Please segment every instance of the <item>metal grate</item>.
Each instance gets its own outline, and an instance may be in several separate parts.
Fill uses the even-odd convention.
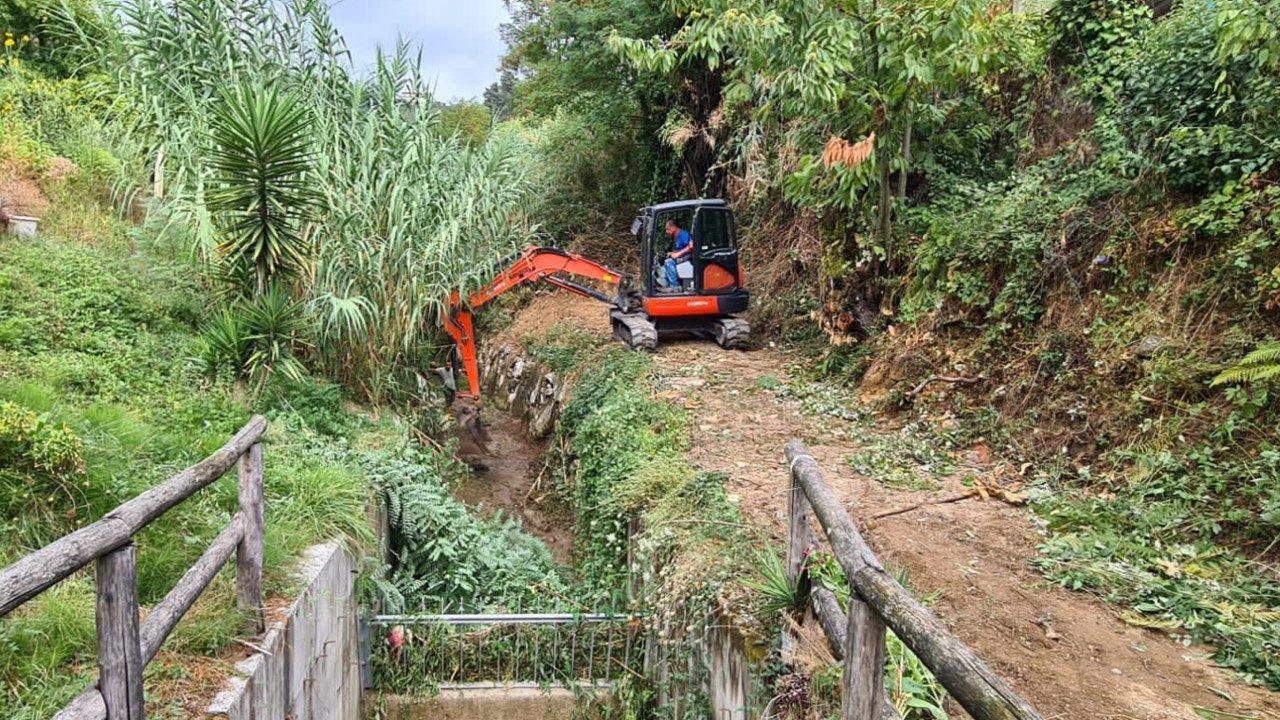
[[[604,614],[522,613],[518,614],[483,614],[378,615],[367,619],[369,670],[366,683],[383,691],[418,692],[426,688],[494,686],[587,687],[609,685],[627,675],[642,677],[646,634],[643,620],[633,615]]]

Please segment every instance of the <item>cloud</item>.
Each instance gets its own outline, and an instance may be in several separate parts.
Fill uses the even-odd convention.
[[[424,77],[433,84],[436,96],[443,100],[480,97],[486,87],[497,79],[499,60],[505,49],[497,28],[510,18],[501,0],[340,0],[332,6],[331,15],[336,26],[345,38],[358,72],[366,69],[374,62],[376,47],[393,48],[399,36],[422,48],[422,66]]]

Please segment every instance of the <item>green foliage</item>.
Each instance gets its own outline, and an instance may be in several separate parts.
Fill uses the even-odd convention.
[[[1046,14],[1046,43],[1051,59],[1075,72],[1087,93],[1110,94],[1121,84],[1132,67],[1146,61],[1142,56],[1130,54],[1134,44],[1153,25],[1151,11],[1146,3],[1127,0],[1057,0]]]
[[[514,73],[509,69],[504,68],[500,75],[499,80],[490,85],[483,94],[483,104],[488,110],[492,119],[500,122],[509,119],[515,108],[515,101],[517,81]]]
[[[212,116],[212,137],[215,148],[209,163],[214,179],[206,201],[221,238],[219,249],[229,263],[251,265],[256,279],[253,294],[262,295],[272,281],[292,275],[305,265],[310,254],[306,246],[306,225],[316,215],[320,198],[309,175],[313,164],[311,125],[313,121],[299,97],[269,86],[239,87],[223,94]]]
[[[1044,294],[1056,272],[1092,260],[1099,248],[1098,239],[1111,231],[1107,216],[1096,216],[1093,208],[1131,188],[1127,167],[1136,161],[1112,128],[1100,126],[1095,135],[1101,147],[1097,158],[1081,160],[1069,150],[1018,172],[1004,182],[981,188],[958,183],[947,198],[940,199],[927,213],[928,224],[915,251],[902,308],[908,319],[925,312],[948,308],[985,320],[988,332],[997,335],[1012,326],[1032,326],[1044,310]]]
[[[675,195],[680,171],[679,159],[657,134],[670,108],[705,105],[704,115],[715,107],[714,81],[655,72],[621,72],[616,55],[604,43],[613,29],[638,38],[673,32],[679,23],[665,4],[656,0],[610,0],[589,4],[560,1],[546,3],[523,1],[512,4],[512,23],[503,29],[509,47],[503,66],[522,77],[499,94],[512,93],[510,112],[527,126],[535,139],[544,185],[556,189],[543,198],[538,217],[552,236],[569,236],[607,229],[625,230],[635,207]],[[699,179],[688,177],[696,194],[704,192]]]
[[[0,557],[6,563],[89,522],[219,448],[251,414],[220,388],[204,384],[190,358],[196,354],[200,295],[187,266],[171,267],[128,249],[84,245],[47,236],[39,242],[0,240],[0,306],[6,309],[0,343],[0,538]],[[372,542],[365,512],[370,487],[360,464],[326,449],[333,441],[315,436],[292,418],[318,414],[307,407],[279,412],[277,402],[266,408],[273,424],[266,438],[267,592],[282,592],[294,582],[291,569],[300,550],[322,540],[343,539],[356,551]],[[93,671],[93,592],[91,582],[73,577],[0,622],[0,716],[19,718],[48,717],[83,689]],[[151,524],[139,537],[139,592],[145,605],[160,600],[233,514],[238,503],[233,476],[214,484]],[[178,654],[219,652],[241,632],[231,583],[219,580],[165,646]]]
[[[763,600],[761,610],[770,620],[782,611],[795,616],[803,613],[809,600],[807,592],[803,590],[800,584],[791,579],[783,562],[774,553],[765,551],[757,555],[754,564],[758,572],[758,577],[743,580],[744,586],[760,595]]]
[[[1280,376],[1280,344],[1271,343],[1259,346],[1242,358],[1238,364],[1221,372],[1213,379],[1212,384],[1217,385],[1243,383],[1260,383]]]
[[[1178,240],[1193,247],[1204,248],[1217,255],[1211,269],[1212,281],[1216,287],[1250,314],[1262,315],[1280,305],[1280,215],[1275,211],[1280,204],[1280,186],[1265,183],[1229,181],[1219,190],[1207,196],[1196,205],[1174,212],[1172,220],[1183,233]]]
[[[493,123],[493,116],[487,105],[468,101],[459,101],[441,107],[439,113],[441,131],[447,135],[456,134],[468,148],[482,145],[487,138]]]
[[[48,415],[42,415],[11,402],[0,402],[0,462],[5,466],[5,472],[35,472],[56,478],[74,475],[83,471],[82,442],[65,424],[52,421]]]
[[[592,349],[578,347],[570,372],[580,373],[557,424],[557,438],[550,461],[557,490],[569,501],[575,512],[575,569],[588,598],[597,602],[611,601],[628,586],[627,561],[629,548],[642,566],[666,567],[661,577],[645,578],[645,607],[656,613],[683,607],[697,613],[721,594],[747,561],[744,554],[749,546],[741,531],[739,515],[723,489],[728,478],[720,473],[697,472],[685,458],[688,419],[679,407],[653,398],[650,385],[651,361],[648,356],[610,344]],[[632,519],[643,518],[645,533],[629,539]]]
[[[944,97],[967,81],[1011,61],[1020,31],[1015,15],[990,13],[984,0],[925,2],[861,2],[851,9],[836,3],[790,2],[727,2],[723,0],[693,0],[675,5],[676,15],[686,19],[678,31],[666,38],[611,34],[610,46],[639,69],[667,71],[703,62],[712,70],[725,67],[725,109],[730,113],[744,113],[749,121],[742,153],[748,156],[762,151],[756,144],[767,137],[759,128],[774,123],[792,123],[804,128],[802,154],[789,175],[770,179],[801,207],[858,212],[874,207],[877,217],[866,222],[877,238],[879,256],[888,254],[892,195],[888,187],[891,170],[910,171],[912,160],[903,143],[911,128],[942,118]],[[820,146],[832,135],[854,142],[875,133],[875,162],[853,166],[819,161]]]
[[[66,42],[59,32],[59,25],[71,23],[81,26],[88,32],[101,32],[105,24],[99,4],[91,0],[8,0],[0,8],[0,67],[6,59],[19,58],[37,72],[48,77],[64,77],[87,69],[83,66],[88,57],[75,44]]]
[[[1181,4],[1137,43],[1133,60],[1127,63],[1120,105],[1138,148],[1160,158],[1172,186],[1186,192],[1203,192],[1244,176],[1268,173],[1280,159],[1280,81],[1276,80],[1273,55],[1280,54],[1273,32],[1267,40],[1253,39],[1250,31],[1237,27],[1241,16],[1259,3],[1236,0],[1221,2],[1205,0]]]
[[[910,649],[891,631],[886,631],[885,676],[886,695],[904,720],[945,720],[948,716],[944,708],[946,693],[941,684]],[[850,588],[843,570],[832,554],[826,552],[809,556],[805,561],[813,582],[824,586],[834,593],[842,607],[848,608]],[[903,586],[909,586],[906,577],[901,575],[897,579]],[[930,605],[931,597],[921,598],[923,604]]]
[[[379,456],[366,460],[369,477],[387,500],[392,533],[393,567],[383,588],[384,598],[392,610],[412,609],[438,612],[442,607],[468,611],[511,610],[518,606],[534,607],[539,599],[564,596],[568,591],[545,544],[522,529],[516,521],[499,516],[483,519],[469,512],[464,504],[452,497],[447,477],[456,476],[460,469],[442,460],[404,450],[393,456]]]
[[[559,467],[572,468],[572,473],[557,478],[561,493],[570,499],[575,511],[577,569],[591,589],[605,596],[625,586],[629,508],[647,508],[672,489],[671,485],[644,485],[652,494],[622,502],[615,496],[616,488],[645,477],[670,477],[670,473],[653,470],[676,458],[684,445],[680,429],[682,420],[672,409],[648,398],[643,382],[651,363],[644,355],[609,346],[594,362],[595,371],[575,384],[573,395],[562,411],[557,433],[572,439],[572,457],[557,460]]]
[[[73,196],[68,205],[88,199],[106,200],[109,193],[103,192],[123,174],[122,165],[113,149],[112,132],[102,120],[102,115],[110,111],[110,105],[99,91],[95,79],[48,78],[26,67],[0,64],[0,162],[13,162],[10,171],[29,170],[39,179],[46,193]],[[54,174],[53,159],[56,155],[75,162],[75,171],[68,177],[63,177],[67,171],[60,169]]]
[[[277,373],[295,382],[300,381],[306,370],[294,351],[303,344],[303,334],[311,327],[303,304],[294,302],[279,287],[272,287],[264,293],[223,310],[208,322],[201,334],[202,346],[201,358],[207,375],[215,376],[228,369],[234,379],[255,381],[256,391],[260,393],[272,375]]]
[[[487,279],[495,262],[530,239],[533,223],[519,211],[533,195],[533,151],[516,131],[496,131],[472,145],[441,123],[441,115],[408,45],[379,53],[369,78],[354,78],[344,46],[322,2],[277,3],[270,0],[167,0],[149,3],[121,3],[110,16],[118,20],[105,37],[67,29],[112,75],[106,84],[117,99],[115,126],[128,150],[127,172],[133,188],[159,187],[164,195],[151,205],[151,223],[163,231],[158,243],[173,256],[197,256],[215,281],[264,293],[270,276],[287,271],[293,298],[308,305],[317,318],[310,364],[374,402],[411,400],[417,390],[417,369],[431,363],[442,344],[438,320],[451,289],[472,290]]]
[[[1076,589],[1089,588],[1131,608],[1124,616],[1133,624],[1161,628],[1192,640],[1213,643],[1217,661],[1256,681],[1280,688],[1275,639],[1280,636],[1280,614],[1275,610],[1280,584],[1254,570],[1254,561],[1270,552],[1280,531],[1280,452],[1264,414],[1274,402],[1266,386],[1227,389],[1232,411],[1223,417],[1213,417],[1211,408],[1203,403],[1188,409],[1188,417],[1211,421],[1214,430],[1194,445],[1178,441],[1175,447],[1139,445],[1115,451],[1102,467],[1115,473],[1090,472],[1099,491],[1086,491],[1069,486],[1038,496],[1037,504],[1054,532],[1042,549],[1041,567],[1058,583]]]

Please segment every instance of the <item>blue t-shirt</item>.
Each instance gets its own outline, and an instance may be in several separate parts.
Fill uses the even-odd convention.
[[[675,245],[674,249],[678,251],[683,249],[691,244],[691,237],[688,231],[684,230],[680,230],[676,237]]]

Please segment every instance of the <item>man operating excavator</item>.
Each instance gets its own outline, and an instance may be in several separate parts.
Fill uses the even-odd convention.
[[[532,246],[499,262],[496,275],[485,285],[465,295],[460,287],[449,294],[439,320],[454,346],[447,366],[437,369],[455,415],[463,458],[482,466],[491,437],[481,418],[481,391],[473,313],[502,294],[518,286],[539,282],[608,304],[613,336],[633,350],[656,350],[661,333],[711,338],[725,349],[746,349],[751,335],[746,319],[737,316],[747,310],[749,295],[743,283],[732,213],[723,199],[696,199],[668,202],[639,209],[631,233],[637,238],[640,266],[647,269],[637,286],[632,277],[591,259],[559,248]],[[690,232],[680,227],[673,215],[692,217],[700,239],[697,254]],[[667,242],[672,242],[672,249],[663,253]]]
[[[679,264],[692,253],[692,240],[689,232],[681,228],[674,219],[668,219],[665,224],[665,233],[675,241],[674,249],[668,253],[665,262],[665,274],[668,288],[680,288],[680,283],[678,268]]]

